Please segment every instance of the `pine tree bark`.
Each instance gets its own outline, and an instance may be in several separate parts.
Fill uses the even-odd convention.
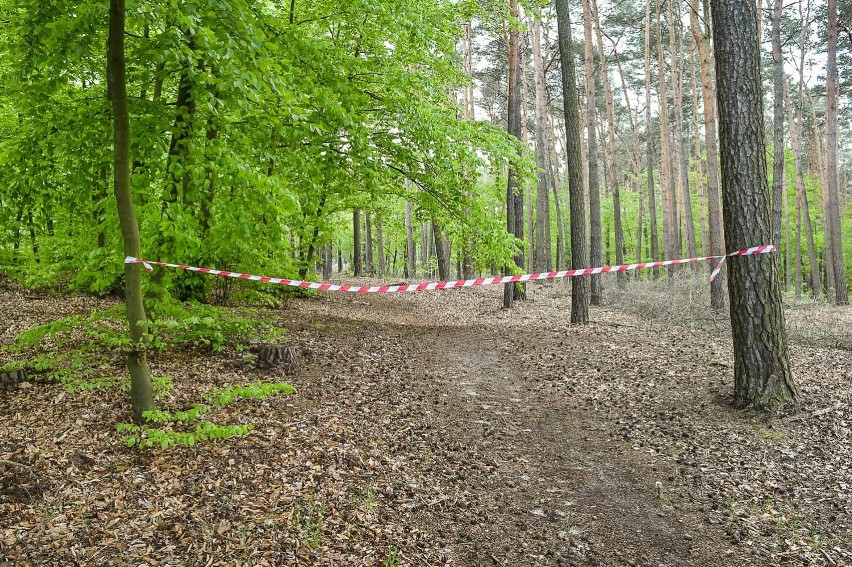
[[[571,266],[573,270],[588,266],[585,229],[585,209],[583,183],[582,144],[580,129],[579,104],[571,25],[568,0],[555,0],[562,81],[565,124],[566,163],[568,175],[570,214]],[[571,322],[577,324],[588,324],[588,280],[584,278],[572,278],[572,299]]]
[[[711,7],[713,16],[718,96],[724,220],[727,249],[735,250],[766,242],[771,237],[770,198],[766,169],[760,58],[760,37],[757,26],[756,3],[737,0],[713,0]],[[796,390],[789,364],[777,253],[732,258],[729,264],[729,292],[734,354],[734,402],[736,407],[773,410],[796,404]]]
[[[651,86],[651,4],[652,0],[647,0],[645,16],[645,91],[646,113],[646,164],[649,210],[650,242],[650,260],[655,261],[660,261],[659,238],[657,220],[656,194],[654,176],[653,124]],[[653,273],[655,278],[659,277],[659,268],[654,268]]]
[[[705,133],[705,147],[707,163],[708,236],[710,255],[719,255],[724,254],[723,245],[724,239],[722,222],[717,145],[716,110],[716,89],[710,42],[710,21],[709,0],[703,2],[704,20],[708,28],[705,32],[699,21],[697,10],[694,4],[690,12],[690,18],[692,34],[698,47],[704,109]],[[710,284],[711,308],[716,311],[722,311],[725,305],[724,294],[724,271]]]
[[[827,137],[826,164],[826,173],[827,183],[825,187],[827,195],[826,221],[826,232],[830,239],[830,249],[827,248],[827,256],[831,254],[835,292],[835,301],[837,305],[845,305],[849,303],[842,246],[842,242],[838,179],[838,115],[838,89],[837,48],[837,9],[836,0],[828,0],[828,47],[826,93],[826,131]]]
[[[138,223],[134,208],[131,187],[130,154],[130,131],[129,108],[126,87],[126,71],[124,37],[125,33],[125,0],[110,0],[109,17],[109,30],[107,46],[107,71],[108,93],[113,113],[114,139],[114,191],[126,256],[141,257],[141,248]],[[136,420],[141,420],[143,412],[156,409],[145,353],[141,348],[143,339],[147,332],[147,318],[143,302],[142,287],[142,264],[125,264],[125,299],[131,342],[130,349],[127,355],[127,363],[131,381],[131,402]]]
[[[613,198],[613,218],[615,238],[615,263],[619,265],[624,264],[624,236],[621,215],[619,176],[617,172],[614,102],[609,75],[607,58],[603,40],[597,4],[595,0],[589,0],[594,21],[597,41],[600,54],[601,70],[601,75],[603,83],[605,104],[607,112],[607,123],[608,139],[607,158],[609,174],[609,181]],[[619,284],[623,285],[626,280],[626,272],[617,272],[616,276]]]
[[[584,46],[585,89],[586,99],[586,123],[587,141],[586,160],[588,171],[588,192],[590,216],[590,263],[595,267],[604,265],[602,234],[600,202],[600,178],[598,158],[596,86],[594,58],[594,42],[592,38],[593,17],[591,11],[591,0],[583,0]],[[602,305],[602,286],[600,273],[590,276],[590,305]]]

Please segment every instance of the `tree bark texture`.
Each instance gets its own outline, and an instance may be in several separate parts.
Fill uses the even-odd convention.
[[[354,240],[353,245],[353,268],[355,277],[359,277],[363,276],[363,269],[361,235],[361,228],[360,209],[355,209],[353,213],[353,236]]]
[[[544,66],[541,54],[541,35],[540,10],[538,10],[532,22],[532,55],[534,71],[535,101],[537,186],[536,197],[536,206],[534,271],[543,272],[551,272],[552,262],[551,232],[550,219],[550,186],[548,162],[549,150],[549,143],[546,126],[547,96],[545,83]]]
[[[582,144],[580,129],[579,103],[568,0],[555,0],[562,80],[565,123],[566,160],[568,176],[570,215],[571,269],[579,269],[588,266],[585,229],[585,209],[583,183]],[[572,278],[572,299],[571,322],[577,324],[588,323],[588,280],[584,278]]]
[[[736,0],[716,0],[712,3],[718,96],[724,220],[727,249],[736,250],[765,242],[771,237],[770,198],[766,168],[760,59],[760,35],[757,28],[757,3]],[[737,407],[767,410],[793,405],[796,400],[796,391],[789,363],[777,253],[732,258],[729,264],[729,292],[734,354],[734,402]]]

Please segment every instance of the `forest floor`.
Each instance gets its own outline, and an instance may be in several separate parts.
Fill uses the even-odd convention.
[[[726,314],[712,315],[688,285],[674,293],[641,283],[618,293],[614,280],[605,280],[617,303],[591,310],[593,323],[579,328],[569,325],[570,287],[561,283],[530,286],[529,299],[510,311],[500,310],[502,289],[490,288],[386,296],[329,294],[291,301],[273,314],[287,330],[286,340],[306,352],[301,369],[284,378],[296,387],[295,395],[244,401],[216,410],[219,421],[255,424],[248,437],[163,450],[127,448],[115,426],[129,419],[126,393],[116,389],[68,394],[61,384],[34,382],[0,392],[0,564],[30,565],[454,565],[458,566],[625,565],[852,565],[852,310],[798,305],[788,308],[791,359],[801,398],[796,413],[769,417],[731,409],[732,354]],[[249,366],[238,353],[207,354],[184,352],[152,359],[152,372],[174,379],[173,407],[183,407],[213,386],[283,378]],[[0,343],[10,343],[21,330],[58,317],[105,307],[95,298],[43,296],[0,285]]]

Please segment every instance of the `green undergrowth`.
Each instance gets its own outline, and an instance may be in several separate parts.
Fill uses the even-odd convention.
[[[88,314],[67,317],[31,328],[18,336],[16,342],[3,348],[4,358],[15,358],[0,368],[4,371],[25,370],[41,380],[60,382],[70,391],[119,387],[126,388],[130,385],[125,377],[124,356],[131,348],[124,306],[115,306]],[[242,352],[259,343],[277,341],[285,330],[275,326],[262,310],[250,308],[226,308],[194,303],[160,305],[155,316],[149,323],[149,330],[139,348],[154,356],[176,351],[193,351],[219,353],[231,349]]]
[[[291,385],[284,383],[267,383],[255,382],[248,385],[237,385],[220,388],[216,388],[204,395],[204,403],[196,403],[188,409],[180,411],[154,410],[142,413],[146,424],[121,423],[117,425],[117,432],[124,434],[123,438],[129,447],[169,449],[178,446],[190,446],[203,441],[220,440],[247,435],[254,427],[250,424],[235,424],[221,425],[202,419],[214,409],[245,399],[260,399],[270,397],[280,393],[291,394],[296,392]]]

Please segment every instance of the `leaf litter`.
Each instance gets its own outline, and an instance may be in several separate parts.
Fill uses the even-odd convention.
[[[802,401],[797,412],[784,416],[764,416],[731,410],[732,373],[730,339],[715,326],[659,324],[618,308],[594,308],[588,327],[570,327],[568,286],[555,283],[530,287],[530,300],[509,311],[499,309],[501,291],[494,288],[389,296],[324,295],[292,302],[273,314],[306,355],[301,369],[285,378],[296,387],[296,395],[243,401],[214,410],[218,422],[255,424],[248,437],[173,449],[140,451],[125,447],[114,426],[129,419],[127,393],[115,388],[67,393],[59,383],[25,383],[0,393],[0,558],[15,564],[178,565],[852,565],[852,450],[849,443],[852,365],[848,350],[794,343],[790,353]],[[180,352],[151,359],[152,373],[173,378],[172,406],[186,405],[214,386],[283,379],[246,363],[238,352]],[[0,343],[36,324],[114,304],[87,297],[39,296],[8,286],[0,291]]]

